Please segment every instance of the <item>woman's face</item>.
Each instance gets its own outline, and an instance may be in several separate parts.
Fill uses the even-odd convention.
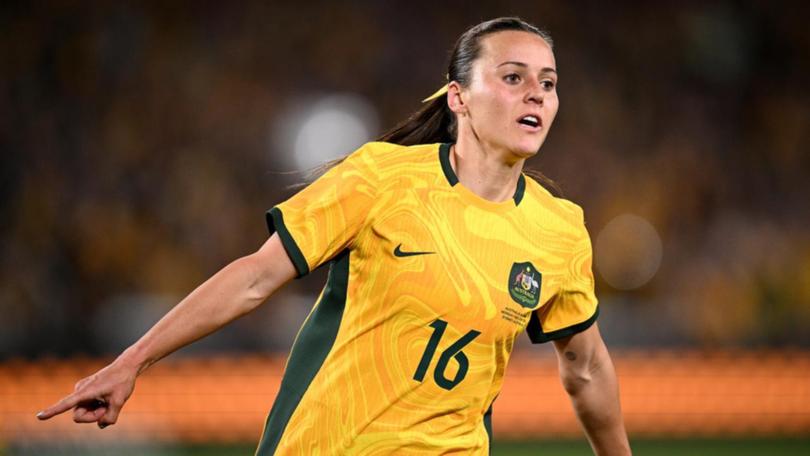
[[[557,112],[559,103],[556,90],[557,78],[555,58],[550,46],[536,34],[519,31],[504,31],[487,35],[482,39],[480,56],[473,62],[471,82],[468,87],[459,89],[462,102],[460,112],[455,109],[459,123],[459,133],[466,128],[485,146],[493,150],[505,149],[518,158],[528,158],[537,153],[546,137]]]

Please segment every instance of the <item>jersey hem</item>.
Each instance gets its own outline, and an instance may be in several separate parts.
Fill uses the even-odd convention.
[[[266,212],[266,219],[269,231],[271,235],[275,232],[278,234],[284,248],[295,266],[298,278],[306,275],[310,272],[308,264],[302,252],[284,223],[283,219],[283,215],[281,211],[278,207],[274,207]]]
[[[584,321],[574,325],[547,333],[543,331],[540,321],[535,312],[532,312],[526,331],[530,339],[533,344],[538,344],[571,336],[587,329],[597,320],[601,309],[597,306],[595,312],[591,317]]]

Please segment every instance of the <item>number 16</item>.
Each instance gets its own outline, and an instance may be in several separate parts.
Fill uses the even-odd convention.
[[[441,353],[437,364],[434,370],[434,380],[443,389],[450,390],[460,383],[466,376],[469,366],[469,361],[467,357],[461,350],[476,338],[481,332],[475,330],[471,330],[451,345]],[[422,382],[439,343],[447,327],[447,322],[437,319],[430,325],[434,330],[429,340],[419,364],[413,377],[417,381]],[[444,375],[451,357],[457,361],[459,366],[455,376],[452,380],[448,378]]]

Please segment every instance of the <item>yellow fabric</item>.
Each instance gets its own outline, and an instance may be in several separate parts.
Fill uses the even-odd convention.
[[[516,338],[525,328],[534,310],[545,334],[574,327],[595,316],[596,307],[591,270],[591,246],[579,206],[553,196],[528,177],[522,199],[496,203],[483,200],[458,183],[451,185],[439,160],[439,144],[406,147],[384,143],[368,143],[292,198],[278,205],[286,227],[311,270],[349,249],[349,275],[345,308],[334,345],[286,425],[276,454],[488,454],[489,440],[482,418],[501,389],[504,372]],[[532,299],[536,295],[537,303],[532,309],[518,303],[510,294],[510,286]],[[439,334],[437,319],[446,325],[431,356],[426,356],[428,342]],[[472,339],[457,352],[447,349],[465,336]],[[421,381],[414,379],[421,361],[429,360]],[[466,356],[467,373],[459,373]],[[447,379],[443,388],[435,378]],[[530,263],[522,269],[514,265]]]

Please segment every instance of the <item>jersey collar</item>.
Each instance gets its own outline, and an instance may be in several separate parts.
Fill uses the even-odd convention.
[[[456,186],[459,182],[458,178],[451,166],[450,159],[450,151],[452,144],[450,143],[441,143],[439,149],[439,158],[444,175],[451,187]],[[515,206],[519,205],[523,198],[526,184],[524,175],[522,173],[519,177],[513,199]]]

